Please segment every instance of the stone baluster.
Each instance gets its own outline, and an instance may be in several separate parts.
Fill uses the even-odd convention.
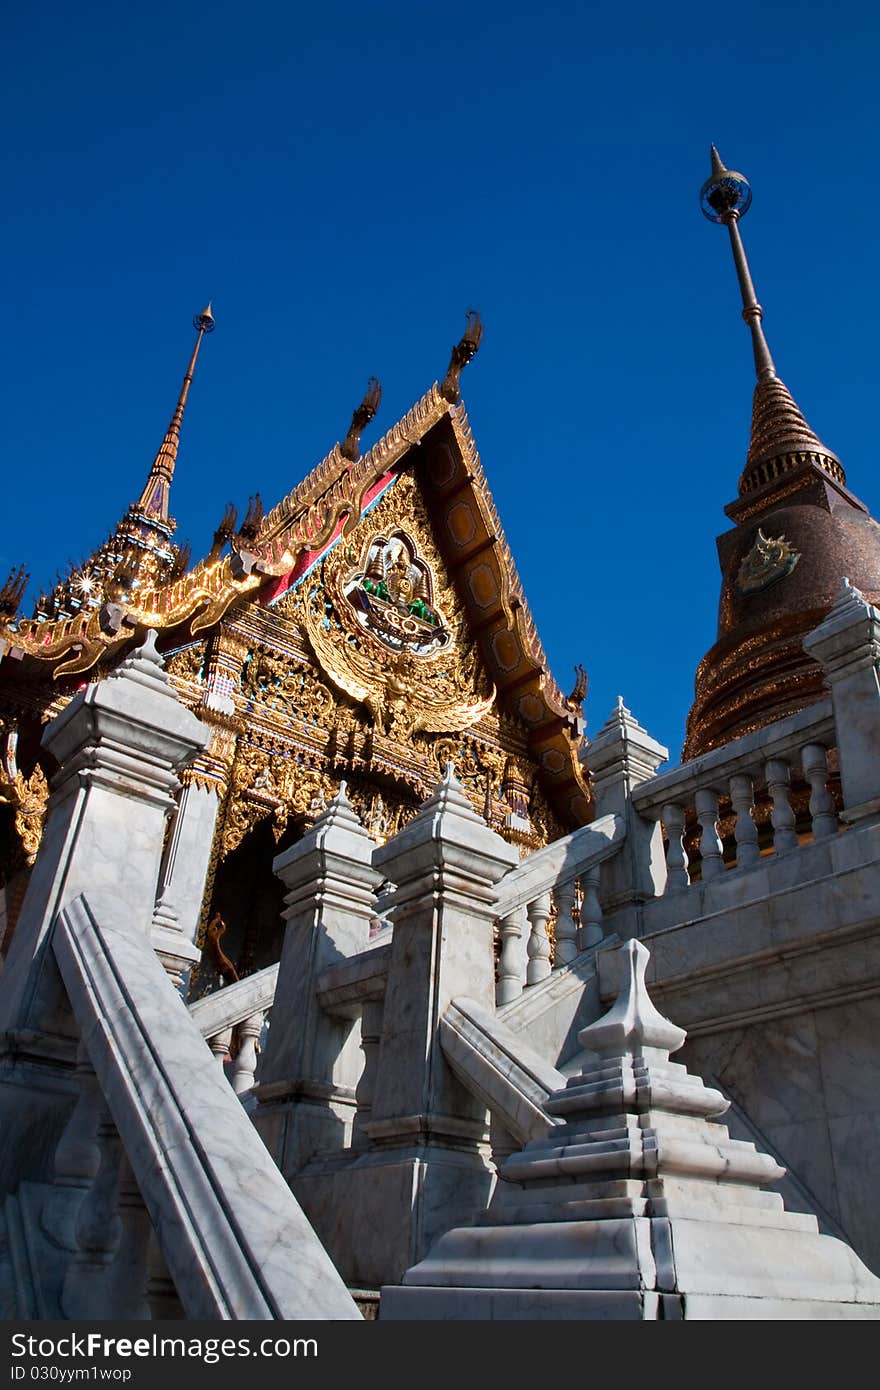
[[[671,803],[662,807],[662,821],[668,835],[668,847],[666,856],[667,874],[666,893],[673,892],[688,888],[690,881],[683,841],[685,822],[685,807]]]
[[[127,1157],[123,1151],[121,1158],[118,1191],[118,1212],[122,1228],[122,1232],[116,1258],[108,1271],[107,1284],[107,1296],[103,1306],[108,1317],[132,1319],[148,1319],[152,1316],[147,1296],[148,1284],[148,1251],[154,1229]]]
[[[260,1011],[239,1024],[236,1029],[237,1039],[237,1049],[233,1062],[230,1079],[233,1091],[239,1096],[252,1089],[258,1058],[258,1045],[263,1023],[263,1015]]]
[[[44,1204],[40,1220],[43,1229],[55,1244],[70,1252],[77,1251],[76,1224],[79,1209],[100,1168],[101,1154],[97,1141],[97,1131],[101,1118],[103,1102],[96,1076],[84,1045],[80,1042],[77,1053],[75,1076],[77,1099],[55,1149],[53,1187]]]
[[[217,1060],[219,1067],[223,1072],[225,1060],[228,1055],[232,1039],[233,1026],[229,1026],[208,1039],[208,1045]]]
[[[580,948],[583,950],[598,944],[604,937],[603,917],[599,894],[601,866],[597,865],[585,872],[581,879],[583,893],[580,914],[580,931],[579,936]]]
[[[183,1320],[186,1315],[171,1277],[157,1237],[154,1232],[148,1245],[147,1266],[147,1302],[153,1320],[163,1321],[170,1320]]]
[[[754,799],[752,777],[747,774],[736,774],[731,776],[729,786],[732,807],[736,817],[735,834],[738,868],[747,869],[759,863],[760,855],[758,843],[758,832],[752,814]]]
[[[576,884],[573,880],[568,883],[558,885],[555,890],[555,899],[557,912],[556,925],[556,942],[553,968],[557,969],[570,963],[578,955],[577,934],[577,925],[574,920],[573,914],[576,892]]]
[[[500,926],[501,947],[500,951],[499,974],[496,990],[496,1002],[498,1006],[511,1002],[522,994],[524,982],[523,940],[526,912],[524,907],[520,907],[503,919]]]
[[[697,789],[695,796],[695,802],[697,818],[701,828],[700,850],[701,856],[701,873],[703,881],[710,881],[722,874],[724,869],[721,841],[717,832],[718,808],[718,793],[713,787]]]
[[[361,1046],[364,1058],[363,1070],[355,1092],[357,1111],[353,1129],[352,1148],[368,1148],[371,1142],[365,1128],[371,1117],[377,1077],[384,1008],[384,996],[363,1001],[361,1017]]]
[[[75,1226],[76,1252],[68,1265],[63,1284],[61,1298],[62,1311],[67,1319],[83,1319],[94,1315],[95,1308],[103,1306],[109,1267],[113,1262],[121,1241],[122,1225],[118,1212],[119,1184],[122,1156],[122,1145],[115,1125],[102,1100],[95,1144],[99,1154],[99,1166],[94,1178],[79,1207]]]
[[[827,787],[827,751],[821,744],[809,744],[802,749],[801,759],[804,775],[809,783],[811,791],[809,806],[812,822],[813,839],[819,840],[837,833],[837,817],[832,797]]]
[[[765,768],[765,773],[768,789],[773,800],[771,819],[774,830],[774,847],[777,853],[783,853],[797,847],[798,841],[795,826],[795,816],[790,803],[790,766],[783,758],[768,759]]]
[[[528,964],[526,974],[526,985],[531,986],[539,983],[551,973],[550,954],[550,943],[547,931],[547,925],[551,915],[551,900],[549,892],[542,894],[527,906],[527,913],[530,926],[530,933],[527,945]]]

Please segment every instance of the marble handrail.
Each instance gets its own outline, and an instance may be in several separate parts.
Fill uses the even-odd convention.
[[[55,919],[52,946],[85,1049],[130,1164],[185,1313],[193,1319],[359,1319],[357,1307],[231,1088],[223,1080],[199,1031],[156,956],[148,938],[132,923],[125,903],[106,893],[77,897]]]
[[[801,838],[791,797],[792,769],[799,770],[810,787],[809,828],[814,841],[837,834],[837,815],[828,783],[827,751],[836,744],[836,725],[831,703],[827,700],[734,741],[652,779],[632,791],[632,801],[637,813],[647,821],[662,822],[667,837],[665,896],[686,890],[697,877],[707,883],[732,870],[749,871],[761,862],[762,853],[785,854],[800,847]],[[758,803],[755,786],[764,786],[771,805],[772,844],[762,846],[755,812]],[[719,831],[722,799],[728,798],[733,817],[733,846],[723,844]],[[691,816],[699,823],[699,855],[685,830]]]
[[[274,1001],[279,967],[276,963],[208,995],[194,1001],[188,1005],[189,1014],[204,1038],[211,1038],[270,1008]]]
[[[558,1123],[545,1112],[544,1105],[549,1096],[565,1085],[565,1077],[499,1019],[470,999],[460,996],[450,1003],[440,1021],[440,1042],[446,1060],[457,1077],[490,1111],[520,1144],[545,1135],[549,1126]]]
[[[632,791],[632,800],[639,814],[649,819],[659,818],[665,804],[692,801],[698,790],[709,788],[724,792],[731,776],[753,771],[766,761],[775,759],[796,760],[804,746],[817,743],[834,748],[836,740],[835,724],[830,700],[825,700],[773,724],[766,726],[648,780]]]
[[[316,994],[321,1007],[328,1013],[347,1018],[359,1017],[364,1002],[381,998],[385,990],[391,954],[391,943],[383,943],[331,966],[324,970],[316,981]]]
[[[501,919],[534,902],[546,893],[573,880],[618,852],[625,838],[626,831],[624,821],[616,815],[606,815],[531,854],[507,873],[496,886],[497,901],[496,914]]]

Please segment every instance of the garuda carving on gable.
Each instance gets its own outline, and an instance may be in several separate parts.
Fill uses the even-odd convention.
[[[418,733],[458,732],[471,727],[491,709],[496,690],[483,672],[474,643],[463,638],[451,586],[438,591],[436,572],[408,531],[396,530],[374,532],[359,553],[339,546],[306,583],[302,611],[303,626],[314,654],[325,675],[340,690],[368,708],[376,730],[403,743]]]

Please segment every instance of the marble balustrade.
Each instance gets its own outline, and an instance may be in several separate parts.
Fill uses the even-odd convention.
[[[820,841],[838,833],[838,817],[828,785],[828,751],[836,746],[836,724],[830,701],[825,701],[745,736],[641,784],[632,793],[633,807],[646,822],[662,823],[668,839],[666,895],[687,889],[698,876],[705,884],[732,870],[752,870],[766,853],[785,854],[798,848],[800,841],[790,795],[792,777],[803,778],[810,787],[809,812],[811,841]],[[755,818],[756,790],[765,788],[772,802],[770,817],[773,843],[762,850]],[[719,803],[728,797],[734,819],[735,859],[726,858],[719,832]],[[693,817],[699,825],[699,856],[690,856],[685,846],[685,827]]]
[[[539,984],[555,970],[571,963],[579,952],[602,941],[604,933],[599,892],[601,865],[619,852],[626,835],[625,823],[618,815],[608,814],[531,854],[504,876],[497,886],[497,908],[500,949],[496,1001],[499,1006],[512,1002],[527,988]],[[555,950],[551,952],[550,929],[552,922]]]

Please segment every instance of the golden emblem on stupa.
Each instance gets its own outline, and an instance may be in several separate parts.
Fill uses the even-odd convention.
[[[743,596],[759,592],[791,573],[800,558],[800,553],[782,536],[771,538],[766,537],[760,527],[753,545],[740,564],[735,583],[737,589]]]

